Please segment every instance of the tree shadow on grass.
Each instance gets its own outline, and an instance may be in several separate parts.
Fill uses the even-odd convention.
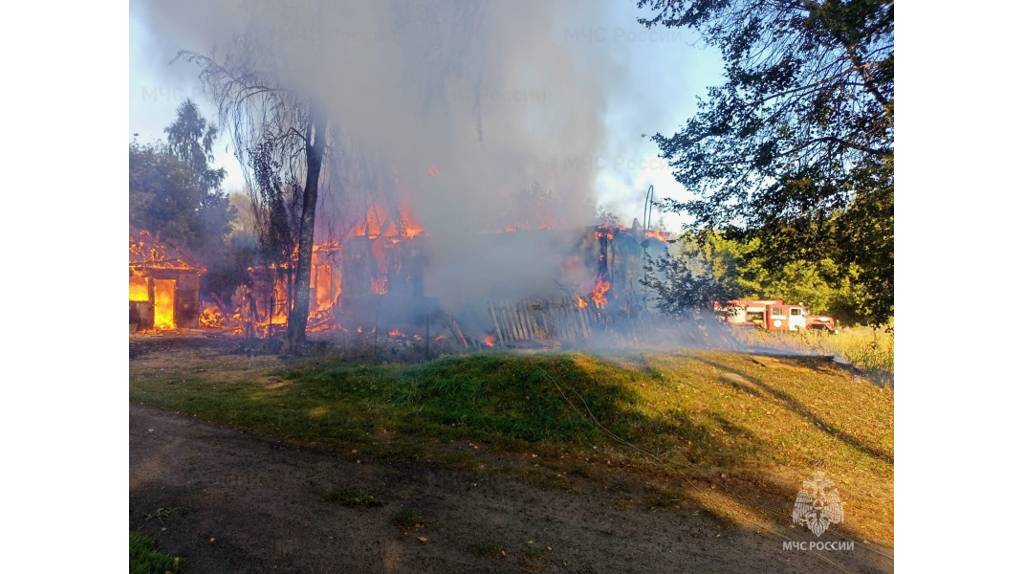
[[[866,445],[862,441],[823,419],[811,411],[808,407],[786,392],[770,385],[758,378],[715,361],[700,357],[700,361],[732,376],[722,377],[728,385],[762,397],[766,395],[785,405],[789,410],[820,428],[825,432],[860,452],[877,460],[890,464],[894,464],[894,457],[889,453],[870,445]]]
[[[210,396],[204,417],[287,439],[348,451],[377,443],[381,454],[394,454],[395,445],[377,440],[372,434],[380,425],[413,442],[436,460],[436,442],[465,438],[490,440],[499,449],[532,449],[536,443],[576,453],[576,464],[593,448],[603,444],[607,451],[596,450],[601,461],[585,463],[599,470],[607,465],[609,476],[630,476],[643,483],[669,485],[670,491],[746,529],[750,525],[722,510],[732,505],[777,528],[786,523],[799,484],[762,488],[764,477],[757,468],[765,450],[772,447],[750,430],[718,413],[702,417],[682,410],[651,412],[638,392],[638,383],[675,385],[654,366],[638,370],[624,369],[610,360],[589,356],[488,354],[443,359],[419,365],[382,367],[321,360],[292,364],[278,374],[290,383],[258,391],[225,387]],[[688,356],[726,373],[717,381],[755,397],[781,404],[823,428],[829,428],[794,398],[757,379],[709,360]],[[604,454],[614,451],[623,459],[635,456],[637,464],[605,465]],[[652,464],[638,464],[653,452]]]

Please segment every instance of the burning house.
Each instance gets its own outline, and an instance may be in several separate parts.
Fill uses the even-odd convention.
[[[129,321],[132,330],[166,330],[180,328],[198,327],[200,314],[200,279],[207,269],[195,263],[181,251],[162,243],[146,230],[130,234],[129,245]]]
[[[539,244],[547,246],[561,267],[539,271],[540,278],[528,292],[519,285],[503,291],[501,281],[495,281],[486,295],[446,299],[435,277],[446,271],[431,268],[432,238],[405,207],[386,208],[373,202],[341,238],[317,241],[313,247],[308,332],[420,341],[444,339],[463,349],[551,341],[579,341],[605,330],[627,331],[647,311],[649,295],[640,283],[648,257],[658,258],[666,252],[665,234],[642,229],[636,222],[632,227],[600,225],[575,231],[522,227],[478,235],[471,239],[497,259],[519,252],[536,253]],[[132,236],[130,244],[130,322],[140,330],[205,326],[248,336],[269,337],[284,332],[295,290],[294,261],[268,263],[249,268],[247,283],[239,286],[229,304],[200,306],[201,297],[199,284],[205,269],[144,231]]]

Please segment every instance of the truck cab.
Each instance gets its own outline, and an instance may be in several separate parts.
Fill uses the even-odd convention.
[[[715,308],[724,321],[735,326],[757,328],[773,331],[795,331],[809,328],[806,307],[801,304],[787,304],[780,300],[732,300],[723,305],[716,304]]]
[[[772,331],[794,331],[806,328],[806,309],[801,305],[797,305],[785,304],[781,302],[774,302],[766,306],[766,310],[767,320],[765,326],[766,329]]]

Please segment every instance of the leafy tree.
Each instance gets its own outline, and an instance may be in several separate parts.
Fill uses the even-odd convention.
[[[661,312],[672,315],[683,316],[698,320],[706,316],[706,311],[710,311],[714,302],[732,298],[726,287],[709,273],[707,268],[694,269],[693,262],[674,257],[665,257],[655,260],[647,260],[645,276],[639,282],[650,289],[657,295],[655,305]]]
[[[160,144],[140,144],[134,141],[129,144],[129,222],[132,229],[145,229],[157,234],[166,241],[189,248],[194,251],[204,246],[204,226],[198,214],[203,191],[193,176],[189,165],[169,153]]]
[[[239,274],[236,254],[229,253],[225,241],[236,215],[236,210],[220,187],[226,174],[223,169],[212,167],[213,158],[212,149],[218,129],[203,118],[194,102],[187,100],[179,106],[175,120],[165,131],[169,141],[143,144],[134,141],[129,144],[129,209],[130,226],[135,229],[145,229],[158,234],[163,240],[186,248],[208,268],[204,281],[206,290],[227,291],[244,280],[244,271]]]
[[[721,230],[726,237],[747,240],[757,237],[766,262],[783,266],[791,262],[829,259],[846,268],[844,275],[869,288],[871,295],[862,310],[862,320],[886,322],[893,309],[894,35],[893,1],[876,0],[639,0],[638,6],[648,12],[639,21],[646,26],[687,27],[700,31],[709,44],[720,49],[725,63],[725,84],[710,88],[694,116],[673,136],[658,134],[653,138],[674,169],[676,179],[697,195],[692,201],[663,201],[668,208],[694,215],[696,228]]]
[[[661,281],[680,280],[682,285],[657,288],[657,281],[650,281],[661,296],[673,298],[667,307],[684,307],[688,305],[709,308],[712,302],[733,299],[779,299],[792,303],[803,303],[814,313],[828,313],[845,322],[853,322],[864,316],[866,303],[869,299],[867,289],[859,280],[857,266],[842,266],[828,258],[815,260],[798,259],[778,266],[768,263],[761,253],[759,237],[744,241],[729,239],[710,230],[699,233],[684,234],[677,243],[677,248],[671,262],[663,263],[659,270],[668,267],[679,267],[686,270],[662,275]],[[708,299],[705,294],[713,295],[714,299]],[[693,297],[694,291],[701,296]]]
[[[190,166],[194,176],[210,196],[220,189],[226,173],[223,168],[215,169],[211,167],[213,160],[212,148],[218,134],[218,128],[206,120],[201,114],[196,104],[189,98],[178,106],[176,120],[164,130],[167,135],[167,151]]]

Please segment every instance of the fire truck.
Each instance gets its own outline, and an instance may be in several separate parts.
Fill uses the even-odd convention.
[[[801,304],[787,304],[780,300],[731,300],[723,305],[716,303],[715,309],[726,323],[740,327],[759,328],[771,331],[795,331],[805,329],[821,329],[834,333],[836,329],[835,319],[824,315],[809,315],[805,306]]]

